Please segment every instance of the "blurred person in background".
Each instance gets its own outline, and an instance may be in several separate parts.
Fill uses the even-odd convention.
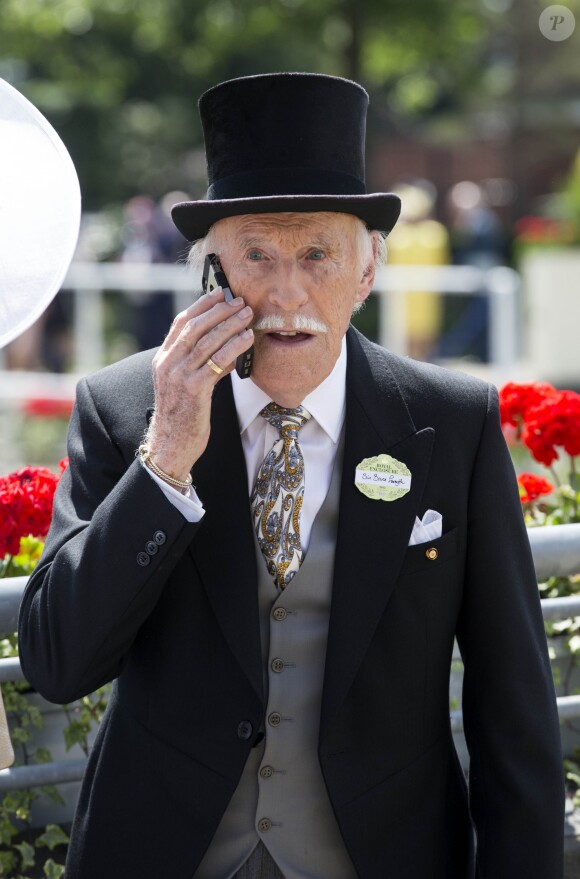
[[[158,202],[146,195],[135,196],[124,206],[123,245],[119,259],[125,263],[175,263],[186,254],[187,242],[176,228],[171,219],[170,208],[174,203],[187,199],[187,194],[179,192],[170,192]],[[175,314],[174,299],[170,292],[160,290],[140,293],[131,292],[126,294],[132,306],[128,330],[135,339],[137,350],[145,350],[160,344],[168,331]]]
[[[485,192],[481,186],[471,181],[462,181],[452,186],[447,199],[454,265],[468,265],[485,270],[503,263],[504,237],[500,220],[488,203]],[[477,292],[466,296],[452,296],[447,299],[446,331],[442,340],[441,351],[443,357],[459,357],[467,355],[484,362],[489,360],[488,328],[489,324],[489,303],[487,294]]]
[[[70,366],[73,354],[72,333],[72,315],[73,305],[69,291],[60,291],[33,325],[2,350],[2,368],[10,370],[35,371],[59,373],[65,372]]]
[[[394,191],[401,197],[402,206],[400,220],[389,236],[388,245],[388,265],[430,266],[447,265],[450,260],[449,237],[445,226],[434,218],[435,193],[434,188],[427,180],[395,187]],[[405,294],[405,307],[407,342],[407,349],[410,356],[420,360],[435,360],[438,352],[438,341],[442,330],[443,308],[443,296],[439,293],[411,291]]]

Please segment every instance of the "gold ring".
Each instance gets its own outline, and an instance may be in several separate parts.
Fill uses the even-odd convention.
[[[207,366],[209,366],[217,375],[221,375],[224,371],[220,366],[213,362],[213,361],[210,357],[206,362]]]

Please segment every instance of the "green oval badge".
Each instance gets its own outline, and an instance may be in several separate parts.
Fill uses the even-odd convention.
[[[405,464],[386,454],[382,454],[377,456],[363,459],[357,467],[355,473],[355,484],[359,491],[371,499],[389,501],[399,499],[410,491],[411,483],[411,472]]]

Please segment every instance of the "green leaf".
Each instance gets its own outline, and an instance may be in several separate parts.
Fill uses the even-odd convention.
[[[75,744],[85,745],[86,733],[87,731],[85,726],[80,722],[73,719],[63,731],[67,750],[70,750]]]
[[[11,736],[13,743],[21,744],[25,744],[29,741],[31,737],[31,733],[25,729],[21,727],[11,727]]]
[[[43,747],[38,747],[34,753],[34,759],[36,763],[47,763],[52,761],[52,756],[50,752],[47,748]]]
[[[60,879],[64,874],[65,870],[64,866],[56,863],[51,859],[50,859],[44,863],[44,872],[46,879]]]
[[[566,779],[573,782],[576,786],[580,788],[580,776],[578,773],[572,772],[567,772],[566,775]]]
[[[37,846],[46,846],[51,852],[57,845],[67,845],[69,841],[69,837],[68,836],[59,825],[52,824],[48,824],[45,829],[44,833],[37,837],[35,844]]]
[[[5,876],[3,875],[9,876],[12,871],[16,865],[16,857],[13,851],[0,851],[0,875]]]
[[[19,851],[21,858],[21,867],[24,868],[33,867],[35,864],[35,852],[33,847],[28,843],[24,841],[24,842],[14,845],[14,848]]]

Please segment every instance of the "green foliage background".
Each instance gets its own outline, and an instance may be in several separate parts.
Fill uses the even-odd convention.
[[[97,209],[142,191],[158,196],[171,189],[184,188],[197,197],[205,190],[205,169],[196,104],[199,93],[219,81],[236,76],[283,70],[304,70],[348,76],[363,82],[372,93],[370,131],[393,124],[392,117],[434,112],[440,106],[461,101],[461,94],[478,86],[489,23],[482,7],[470,0],[335,0],[51,0],[0,0],[0,74],[26,95],[48,117],[65,142],[78,169],[86,208]]]
[[[347,76],[362,82],[371,94],[368,143],[371,150],[375,137],[393,135],[410,140],[423,137],[427,125],[431,141],[462,143],[477,129],[477,136],[503,138],[511,143],[512,177],[525,196],[526,178],[544,159],[533,150],[572,155],[579,139],[573,111],[580,84],[580,26],[566,42],[551,42],[539,33],[538,17],[550,0],[247,0],[0,0],[0,75],[24,93],[51,121],[70,151],[80,176],[85,210],[95,211],[143,192],[157,198],[170,190],[183,189],[193,197],[203,196],[206,184],[202,138],[196,108],[197,97],[209,86],[231,77],[284,70],[305,70]],[[548,143],[532,145],[538,130],[550,131]],[[567,0],[566,4],[580,22],[580,0]]]

